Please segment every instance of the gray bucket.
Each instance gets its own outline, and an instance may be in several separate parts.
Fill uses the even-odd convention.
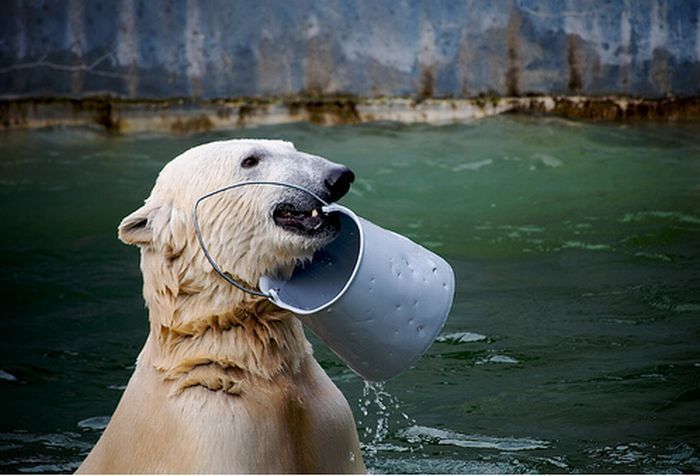
[[[322,209],[327,213],[336,213],[340,215],[341,229],[339,236],[323,249],[316,253],[311,263],[297,267],[289,280],[262,277],[258,286],[277,306],[292,311],[354,371],[366,380],[383,381],[395,376],[417,361],[433,342],[446,320],[454,296],[454,274],[449,264],[440,257],[402,236],[382,228],[356,215],[347,208],[334,203]]]
[[[358,216],[349,209],[337,204],[328,204],[312,192],[296,185],[269,181],[252,181],[234,184],[206,194],[197,200],[193,209],[195,231],[203,252],[216,272],[229,283],[246,292],[265,297],[278,306],[293,312],[357,374],[370,381],[384,381],[400,373],[416,362],[432,343],[443,326],[452,304],[454,293],[454,273],[449,264],[439,256],[400,235],[382,228]],[[297,266],[289,280],[264,275],[259,282],[259,291],[246,288],[222,271],[207,251],[198,222],[197,209],[202,201],[214,195],[247,185],[267,185],[288,187],[308,193],[325,205],[323,212],[338,214],[341,226],[338,237],[315,254],[311,262]]]

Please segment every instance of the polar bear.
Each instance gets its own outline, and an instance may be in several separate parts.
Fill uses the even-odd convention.
[[[365,473],[354,418],[345,398],[317,363],[298,319],[264,299],[240,291],[214,272],[198,243],[193,224],[193,206],[199,196],[233,183],[255,180],[281,181],[305,187],[329,203],[337,200],[347,192],[355,177],[348,168],[300,151],[287,141],[235,140],[209,143],[187,150],[164,167],[144,205],[121,221],[117,234],[124,243],[140,246],[144,296],[149,312],[150,332],[130,380],[106,430],[77,471],[81,473]],[[322,212],[320,202],[305,193],[289,188],[253,185],[213,196],[198,207],[199,225],[208,250],[228,276],[253,288],[262,274],[289,274],[296,264],[309,258],[338,234],[338,222]]]

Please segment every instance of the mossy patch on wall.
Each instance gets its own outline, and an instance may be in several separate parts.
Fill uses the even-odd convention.
[[[646,99],[619,97],[548,96],[512,97],[485,96],[470,99],[394,98],[371,99],[348,96],[318,97],[294,97],[235,100],[188,100],[184,99],[136,101],[102,96],[82,99],[42,98],[38,99],[0,100],[0,128],[6,130],[59,126],[83,126],[99,128],[112,133],[126,133],[148,131],[158,131],[181,134],[258,125],[305,121],[322,125],[354,124],[381,120],[403,122],[447,123],[471,120],[502,113],[541,113],[586,120],[687,120],[700,119],[700,98]]]

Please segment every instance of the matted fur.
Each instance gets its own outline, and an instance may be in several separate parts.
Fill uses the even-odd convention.
[[[144,206],[125,218],[118,229],[121,241],[140,246],[144,297],[149,311],[150,333],[120,403],[98,443],[77,471],[83,473],[286,473],[301,472],[324,473],[365,472],[355,426],[349,404],[315,360],[299,320],[264,299],[245,294],[224,281],[212,270],[197,242],[192,221],[192,206],[199,195],[242,180],[275,180],[291,182],[316,190],[323,186],[323,175],[337,164],[295,150],[290,142],[238,140],[211,143],[191,149],[165,166]],[[251,287],[264,274],[289,273],[297,262],[311,258],[314,251],[325,244],[323,239],[299,236],[280,229],[271,219],[272,206],[299,193],[275,187],[252,186],[212,197],[200,206],[201,226],[210,251],[224,270]],[[240,161],[252,153],[262,158],[259,165],[251,169],[241,168]]]

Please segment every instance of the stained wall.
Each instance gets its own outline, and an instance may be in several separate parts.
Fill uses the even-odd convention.
[[[333,0],[326,1],[226,0],[2,0],[0,18],[0,99],[49,96],[76,97],[109,94],[128,99],[269,97],[302,94],[347,94],[363,97],[473,97],[481,95],[520,96],[533,94],[600,95],[615,94],[653,98],[700,95],[700,0],[475,0],[451,1]]]

